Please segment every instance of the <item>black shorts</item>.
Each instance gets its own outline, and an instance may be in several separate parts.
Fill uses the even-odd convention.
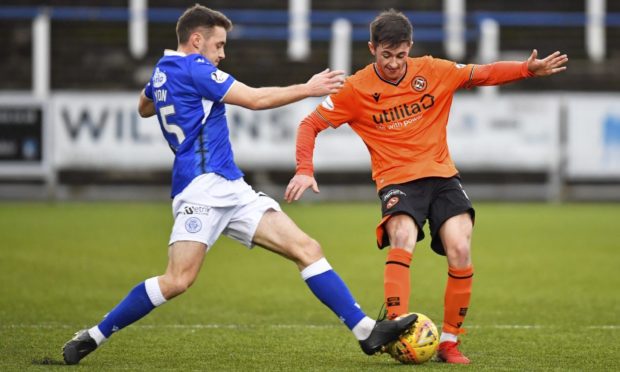
[[[475,212],[470,201],[461,185],[459,176],[448,178],[433,177],[420,179],[401,184],[387,186],[379,191],[379,197],[381,201],[383,218],[377,228],[377,244],[380,249],[390,245],[389,238],[383,226],[390,216],[398,214],[406,214],[412,217],[418,228],[418,234],[417,241],[421,241],[424,237],[423,226],[428,218],[432,240],[430,245],[434,251],[441,255],[445,255],[445,250],[438,234],[440,228],[447,219],[468,212],[474,222]]]

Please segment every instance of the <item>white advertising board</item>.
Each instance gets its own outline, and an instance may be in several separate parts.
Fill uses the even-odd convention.
[[[54,148],[53,155],[54,163],[58,169],[133,170],[169,169],[172,165],[173,155],[162,135],[156,117],[146,119],[140,118],[137,112],[138,93],[57,93],[52,96],[52,122],[54,126]]]
[[[568,125],[567,158],[567,177],[573,179],[620,178],[620,94],[613,95],[609,94],[599,95],[588,94],[588,95],[569,95],[564,103],[567,108]]]
[[[132,93],[60,93],[52,95],[52,122],[54,126],[54,164],[60,169],[137,169],[141,170],[170,169],[173,156],[162,136],[156,118],[142,119],[136,114],[137,95]],[[448,139],[452,157],[460,169],[521,170],[545,170],[557,164],[557,151],[559,120],[559,100],[552,97],[506,96],[489,99],[475,95],[455,96],[448,128]],[[320,99],[308,99],[295,104],[271,110],[253,111],[233,106],[226,107],[235,160],[244,169],[295,169],[295,142],[298,123],[320,103]],[[336,130],[328,129],[319,134],[314,156],[316,169],[332,171],[367,170],[370,165],[368,151],[359,137],[347,125]]]
[[[137,95],[132,93],[103,94],[99,93],[57,93],[52,98],[52,122],[54,126],[54,162],[58,169],[133,170],[153,170],[170,169],[174,156],[163,138],[156,118],[143,119],[137,115]],[[295,142],[298,123],[321,102],[316,99],[309,99],[295,104],[271,110],[254,111],[231,105],[227,106],[227,115],[235,159],[238,165],[245,169],[295,169]],[[361,140],[348,127],[337,131],[329,129],[320,135],[315,154],[316,169],[369,169],[369,156]]]
[[[507,95],[493,97],[483,96],[473,95],[457,95],[454,99],[448,125],[448,142],[452,158],[459,169],[479,169],[499,171],[523,170],[528,171],[545,171],[557,166],[559,145],[560,99],[551,96]]]

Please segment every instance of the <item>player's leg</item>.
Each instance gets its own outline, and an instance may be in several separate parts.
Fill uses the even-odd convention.
[[[417,241],[424,239],[422,228],[426,219],[430,201],[430,194],[428,187],[431,182],[428,178],[397,185],[392,185],[383,189],[378,193],[381,201],[383,218],[376,231],[377,235],[377,243],[380,249],[390,245],[386,259],[384,273],[384,297],[388,318],[394,318],[408,312],[410,295],[410,267],[413,253]]]
[[[462,327],[469,305],[472,291],[473,271],[471,256],[471,240],[474,211],[457,178],[438,181],[438,195],[432,204],[430,219],[433,238],[432,247],[437,253],[446,255],[448,264],[448,275],[444,299],[444,316],[438,356],[440,360],[450,363],[470,363],[469,359],[458,350],[458,335],[464,332]]]
[[[378,323],[366,316],[354,299],[347,286],[333,269],[323,255],[320,245],[301,230],[287,215],[280,211],[268,210],[261,217],[252,239],[254,243],[293,261],[298,267],[301,272],[301,276],[315,296],[338,316],[353,333],[360,342],[362,349],[366,354],[370,355],[382,350],[385,345],[394,340],[407,329],[418,317],[410,316],[398,321],[384,321]]]
[[[412,217],[406,214],[399,214],[391,216],[385,223],[384,228],[387,233],[391,247],[386,258],[384,273],[384,296],[388,318],[393,319],[408,312],[409,307],[410,287],[410,266],[418,235],[418,228]]]
[[[158,277],[150,278],[134,287],[124,299],[106,315],[102,322],[92,328],[78,332],[75,338],[66,343],[63,352],[65,361],[69,364],[76,364],[115,332],[140,319],[156,307],[187,290],[197,277],[207,249],[211,247],[225,228],[234,212],[234,207],[211,208],[204,190],[212,188],[219,179],[212,177],[203,177],[197,182],[191,184],[174,198],[172,208],[175,219],[168,247],[168,265],[164,274]]]
[[[186,291],[194,281],[201,267],[207,247],[203,243],[188,241],[178,241],[169,247],[169,260],[167,270],[162,276],[150,278],[134,287],[121,302],[109,312],[99,324],[91,328],[78,332],[75,337],[67,342],[63,348],[63,356],[66,364],[76,364],[87,355],[108,339],[112,334],[137,321],[168,300]]]
[[[452,217],[444,223],[439,233],[445,248],[449,268],[444,301],[444,318],[438,354],[441,360],[451,363],[467,364],[471,361],[458,350],[458,336],[462,331],[462,326],[469,307],[472,289],[473,277],[473,268],[471,258],[471,237],[473,225],[470,213],[464,213],[457,216]]]

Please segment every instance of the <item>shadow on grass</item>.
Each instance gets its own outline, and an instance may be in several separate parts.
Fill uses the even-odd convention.
[[[46,356],[40,359],[33,359],[32,362],[33,365],[65,365],[65,362],[62,360],[51,358]]]

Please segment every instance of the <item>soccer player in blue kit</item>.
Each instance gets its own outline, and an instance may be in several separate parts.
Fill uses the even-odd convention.
[[[106,315],[98,325],[80,331],[63,346],[63,356],[66,364],[76,364],[103,343],[115,332],[139,320],[156,307],[185,292],[197,277],[206,253],[222,233],[250,248],[257,244],[294,262],[312,293],[341,319],[358,340],[363,351],[370,356],[382,350],[384,346],[397,338],[417,320],[416,314],[397,320],[374,320],[365,315],[343,282],[324,257],[320,245],[300,229],[281,209],[277,202],[264,194],[255,192],[243,179],[243,174],[234,162],[225,113],[225,104],[233,104],[252,109],[274,108],[313,96],[321,96],[337,92],[343,83],[342,72],[326,70],[315,75],[304,84],[281,87],[251,88],[216,67],[225,56],[226,35],[233,23],[223,14],[198,4],[184,11],[177,23],[178,47],[176,51],[167,50],[157,64],[150,81],[140,95],[139,112],[142,117],[157,115],[164,136],[175,155],[172,173],[172,210],[175,219],[169,243],[168,264],[165,274],[148,279],[134,287],[124,299]]]

